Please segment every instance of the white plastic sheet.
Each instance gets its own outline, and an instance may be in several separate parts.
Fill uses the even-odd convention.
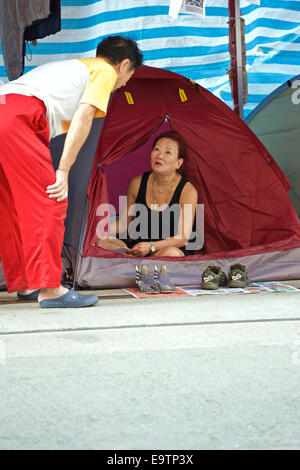
[[[192,14],[200,16],[205,16],[205,8],[206,0],[170,0],[170,8],[169,15],[173,18],[177,18],[179,13],[183,13]]]

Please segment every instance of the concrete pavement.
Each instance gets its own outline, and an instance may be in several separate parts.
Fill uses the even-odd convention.
[[[144,299],[126,298],[121,291],[100,291],[102,299],[97,307],[77,310],[43,310],[34,304],[0,303],[0,449],[281,449],[300,449],[300,293],[265,293],[242,295]],[[14,297],[1,293],[0,302],[11,301]]]

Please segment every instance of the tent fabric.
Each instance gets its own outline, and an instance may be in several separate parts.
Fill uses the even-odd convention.
[[[86,196],[90,178],[91,171],[96,150],[104,119],[94,119],[89,137],[83,146],[79,154],[75,163],[71,169],[69,176],[69,197],[67,215],[65,226],[65,237],[64,241],[66,245],[77,249],[80,241],[80,233],[86,202]],[[50,147],[54,168],[57,169],[62,153],[66,135],[61,135],[51,140]]]
[[[138,41],[144,52],[146,65],[167,69],[191,78],[223,100],[227,105],[232,106],[232,102],[228,71],[230,64],[228,37],[228,0],[206,0],[206,18],[190,15],[180,14],[176,20],[168,16],[170,0],[72,0],[62,0],[62,31],[39,41],[37,47],[28,44],[25,72],[38,65],[51,61],[94,56],[97,45],[103,37],[109,34],[126,34]],[[251,5],[245,0],[241,0],[241,7],[246,26],[246,41],[249,96],[245,109],[245,117],[267,96],[282,83],[299,73],[300,2],[296,0],[261,0],[260,5]],[[7,80],[3,57],[0,55],[0,80]]]
[[[95,245],[99,237],[97,229],[100,219],[97,215],[98,208],[103,204],[109,204],[108,188],[105,168],[143,145],[152,133],[156,131],[167,116],[172,128],[178,131],[185,137],[188,147],[188,156],[184,164],[185,175],[197,188],[199,195],[199,202],[205,205],[205,253],[227,252],[238,249],[247,249],[257,245],[273,243],[294,237],[300,241],[300,226],[287,194],[290,184],[272,157],[246,125],[225,105],[208,91],[178,75],[144,66],[138,70],[125,89],[114,94],[102,131],[97,150],[88,191],[89,203],[89,219],[83,255],[99,257],[111,255]],[[133,102],[125,100],[129,92]],[[180,90],[184,93],[185,98],[182,102]]]
[[[300,74],[285,83],[267,97],[247,118],[246,123],[262,142],[272,155],[290,182],[291,183],[290,198],[299,217],[300,217],[300,160],[299,156],[300,138]]]
[[[198,286],[201,284],[202,274],[209,264],[219,266],[228,274],[229,268],[232,264],[239,263],[246,266],[249,274],[253,282],[271,281],[279,281],[300,279],[300,253],[299,242],[291,241],[283,244],[285,248],[282,252],[283,245],[276,248],[273,244],[272,251],[266,251],[264,246],[262,250],[254,250],[238,254],[238,252],[227,253],[225,257],[220,254],[212,257],[207,255],[196,260],[189,257],[183,259],[170,261],[170,259],[158,260],[145,259],[141,260],[118,257],[113,259],[88,257],[79,258],[77,281],[78,285],[84,288],[117,288],[136,287],[135,282],[135,268],[136,264],[145,264],[152,270],[155,264],[159,265],[162,263],[167,266],[173,283],[178,286],[186,286],[191,285]]]
[[[199,285],[202,273],[210,263],[221,267],[227,273],[230,266],[235,263],[240,263],[247,266],[247,270],[253,282],[267,281],[300,279],[300,248],[296,247],[295,241],[291,241],[287,244],[284,244],[286,250],[282,251],[282,247],[273,248],[281,251],[266,251],[265,246],[262,252],[257,251],[248,253],[243,256],[239,256],[238,252],[232,253],[225,258],[221,255],[217,256],[212,260],[210,256],[202,257],[200,261],[191,260],[170,262],[170,260],[163,260],[172,274],[172,281],[177,285]],[[135,287],[135,267],[137,263],[136,259],[129,260],[121,257],[113,259],[86,257],[87,258],[78,257],[79,262],[77,268],[77,284],[83,288],[106,288]],[[0,290],[6,290],[6,285],[2,265],[0,260]],[[153,260],[143,260],[143,262],[153,268]]]

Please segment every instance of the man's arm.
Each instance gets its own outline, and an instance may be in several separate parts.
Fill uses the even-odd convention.
[[[48,186],[46,191],[50,198],[57,199],[58,202],[65,200],[68,196],[68,180],[69,172],[77,157],[80,150],[87,139],[90,132],[93,120],[97,110],[97,108],[89,104],[81,104],[75,114],[68,132],[66,138],[62,155],[60,161],[58,169],[56,173],[56,180],[55,184]]]

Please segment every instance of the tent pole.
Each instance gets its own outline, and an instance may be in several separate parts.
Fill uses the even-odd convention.
[[[242,33],[240,5],[240,0],[229,0],[228,6],[229,10],[230,39],[231,68],[232,94],[233,95],[234,107],[235,112],[239,115],[241,119],[244,119],[244,99],[243,60],[242,53],[243,55],[242,40]]]

